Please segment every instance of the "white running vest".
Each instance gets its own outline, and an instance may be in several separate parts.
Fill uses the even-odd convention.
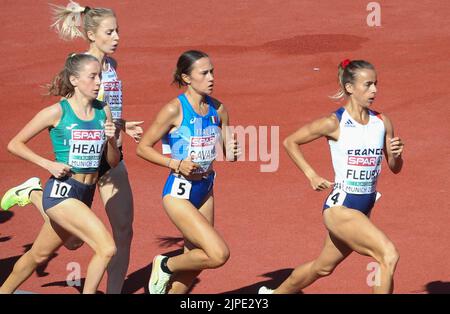
[[[111,110],[113,120],[120,120],[122,117],[122,82],[118,78],[117,74],[114,68],[111,64],[111,60],[108,58],[106,58],[106,65],[107,69],[102,72],[101,87],[97,99],[101,101],[106,102],[109,106]]]
[[[331,154],[335,175],[335,187],[352,194],[370,194],[376,192],[376,185],[378,177],[381,171],[381,167],[385,136],[385,127],[380,115],[376,112],[369,110],[369,124],[363,125],[354,120],[342,106],[335,113],[340,121],[340,133],[338,141],[329,140]]]

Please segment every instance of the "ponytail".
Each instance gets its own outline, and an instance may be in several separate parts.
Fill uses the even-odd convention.
[[[208,55],[201,51],[191,50],[189,51],[185,51],[179,58],[177,62],[176,68],[173,74],[173,79],[172,84],[176,84],[180,87],[188,85],[182,78],[182,74],[190,75],[192,71],[194,63],[198,60],[202,58],[208,58]]]
[[[53,12],[53,17],[54,23],[51,25],[63,40],[72,40],[79,37],[86,39],[88,39],[87,32],[91,31],[95,33],[100,24],[103,19],[110,16],[115,17],[115,14],[113,10],[105,8],[91,8],[87,6],[83,7],[79,4],[71,0],[66,7],[52,4],[51,5]]]
[[[78,37],[86,38],[80,29],[82,22],[82,15],[86,13],[89,9],[89,7],[82,7],[77,3],[71,0],[66,7],[57,5],[51,4],[53,11],[53,15],[54,23],[50,26],[55,29],[59,35],[63,40],[72,40]]]
[[[80,53],[82,54],[71,53],[67,58],[64,67],[55,77],[50,84],[47,85],[48,95],[66,97],[64,98],[69,98],[74,95],[75,91],[74,87],[70,81],[71,76],[79,77],[79,74],[84,64],[89,61],[99,61],[93,56],[88,54]]]
[[[329,97],[332,99],[338,101],[350,95],[350,94],[346,89],[346,84],[348,83],[353,84],[355,81],[357,72],[360,70],[365,69],[375,70],[374,66],[368,62],[363,60],[354,60],[344,59],[338,66],[338,78],[339,90],[332,96]]]

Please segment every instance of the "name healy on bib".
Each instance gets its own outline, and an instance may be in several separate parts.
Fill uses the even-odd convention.
[[[78,129],[76,130],[72,130],[71,135],[71,139],[69,142],[70,147],[69,156],[69,165],[79,168],[95,168],[99,167],[101,157],[106,139],[105,135],[104,130],[82,130]]]

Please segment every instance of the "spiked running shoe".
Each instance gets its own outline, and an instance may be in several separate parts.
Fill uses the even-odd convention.
[[[1,201],[1,208],[6,211],[10,208],[15,205],[24,206],[31,203],[30,197],[30,193],[35,190],[42,190],[40,179],[35,177],[29,179],[20,185],[19,185],[8,190],[4,195]]]

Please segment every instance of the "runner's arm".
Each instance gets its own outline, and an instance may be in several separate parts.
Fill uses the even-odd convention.
[[[107,138],[106,157],[107,161],[111,168],[115,167],[119,164],[120,160],[120,154],[119,150],[117,146],[117,139],[115,134],[117,134],[115,125],[113,122],[111,111],[108,105],[105,105],[104,110],[107,117],[105,125],[105,134]]]
[[[165,156],[156,150],[154,146],[157,142],[161,140],[164,135],[167,134],[174,125],[176,120],[180,113],[179,105],[175,101],[171,101],[161,109],[151,126],[147,129],[137,147],[136,153],[140,157],[155,164],[165,167],[168,167],[174,170],[178,169],[181,161],[175,160]]]
[[[324,136],[333,139],[337,139],[339,131],[339,123],[335,115],[333,115],[316,120],[302,127],[292,134],[287,137],[283,142],[283,144],[289,156],[300,170],[305,174],[314,190],[319,191],[331,187],[333,183],[319,176],[312,167],[306,160],[299,146],[310,142]]]
[[[390,169],[392,172],[398,174],[401,170],[403,165],[402,152],[403,154],[404,145],[403,141],[398,137],[394,137],[394,130],[391,120],[385,115],[381,115],[385,126],[386,132],[384,150],[385,156]]]
[[[8,144],[7,148],[9,152],[23,159],[31,162],[47,170],[51,173],[56,176],[63,172],[65,173],[69,171],[70,167],[45,158],[37,154],[27,146],[27,143],[37,135],[44,130],[55,126],[59,123],[62,113],[59,103],[45,108],[36,114],[11,140]]]

